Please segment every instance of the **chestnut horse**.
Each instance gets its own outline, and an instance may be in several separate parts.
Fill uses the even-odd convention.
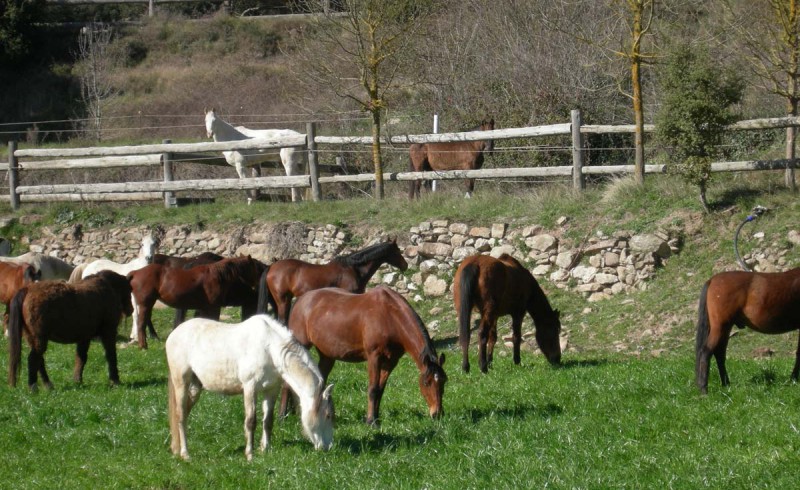
[[[800,267],[782,273],[766,273],[734,271],[715,274],[705,284],[700,292],[696,341],[696,383],[702,394],[707,393],[710,356],[715,357],[722,385],[727,387],[730,382],[725,366],[726,350],[731,330],[734,325],[740,328],[749,327],[758,332],[769,334],[780,334],[800,329]],[[800,339],[791,379],[796,382],[800,373]]]
[[[139,308],[138,341],[140,348],[147,349],[147,341],[144,332],[144,325],[152,321],[151,316],[153,307],[158,300],[174,308],[200,310],[205,317],[218,320],[222,306],[241,306],[247,303],[255,304],[260,275],[268,266],[249,256],[244,257],[227,258],[210,264],[198,265],[189,269],[169,267],[158,264],[150,264],[128,274],[135,300]]]
[[[9,305],[14,296],[21,288],[41,279],[41,271],[37,270],[29,264],[23,263],[0,262],[0,303],[5,304],[4,325],[4,330],[7,334],[7,323],[8,319]]]
[[[496,259],[485,255],[476,255],[468,257],[461,262],[454,277],[454,301],[459,323],[459,341],[462,351],[462,369],[468,373],[470,367],[468,355],[470,339],[470,319],[473,308],[480,312],[479,337],[479,356],[480,370],[485,374],[493,359],[493,352],[497,337],[497,320],[499,316],[512,315],[513,362],[520,364],[521,326],[526,313],[530,314],[536,327],[535,337],[539,347],[551,364],[560,364],[561,352],[559,337],[561,327],[559,311],[553,309],[543,291],[531,273],[518,261],[506,253]]]
[[[273,262],[260,282],[257,312],[264,314],[267,310],[267,304],[271,305],[278,318],[288,324],[292,299],[300,296],[309,291],[326,287],[338,287],[354,293],[363,293],[369,281],[380,266],[386,263],[404,271],[409,267],[394,239],[370,246],[364,249],[348,255],[336,257],[326,264],[312,264],[296,259],[286,259]]]
[[[112,271],[104,270],[78,283],[69,283],[61,281],[46,281],[34,283],[19,290],[11,302],[9,318],[9,382],[12,387],[16,385],[21,353],[21,337],[25,338],[31,349],[28,359],[28,387],[34,391],[37,386],[37,371],[41,376],[46,388],[53,388],[45,367],[44,355],[49,341],[77,344],[74,377],[76,382],[81,383],[91,339],[99,337],[104,348],[111,384],[120,383],[117,362],[116,345],[117,327],[124,315],[132,315],[131,288],[126,278]]]
[[[379,424],[379,406],[389,376],[403,354],[407,352],[420,371],[419,382],[420,390],[428,406],[429,415],[434,418],[443,414],[442,398],[447,377],[443,369],[445,358],[444,354],[438,357],[428,332],[419,316],[400,294],[384,286],[379,286],[365,293],[356,294],[337,288],[324,288],[309,292],[298,298],[291,315],[288,327],[298,341],[306,347],[314,346],[319,354],[319,368],[325,381],[337,360],[348,362],[367,362],[368,376],[368,402],[366,422],[371,425]],[[288,390],[285,385],[282,400],[282,412],[285,406]]]
[[[484,162],[484,152],[491,152],[494,148],[494,140],[482,140],[480,141],[463,141],[436,143],[412,144],[409,148],[409,154],[410,158],[409,171],[419,172],[429,171],[466,170],[480,169]],[[409,199],[420,198],[420,193],[421,180],[411,180],[409,188]],[[473,130],[485,131],[494,130],[494,118],[482,121],[480,125]],[[474,179],[466,179],[466,198],[471,197],[474,187]]]

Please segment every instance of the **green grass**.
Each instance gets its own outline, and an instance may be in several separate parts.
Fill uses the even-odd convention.
[[[703,217],[692,190],[670,178],[653,178],[641,189],[622,181],[595,186],[579,197],[562,187],[534,187],[503,194],[480,191],[468,202],[456,191],[426,197],[410,204],[398,192],[384,201],[363,200],[294,204],[261,203],[248,207],[233,201],[164,211],[157,206],[27,206],[18,214],[41,213],[42,223],[68,225],[83,219],[120,224],[184,224],[211,228],[267,221],[296,220],[314,224],[334,223],[356,229],[367,226],[400,233],[426,219],[448,219],[483,225],[503,220],[552,228],[560,215],[570,218],[561,230],[563,239],[576,243],[599,230],[649,232],[663,225],[686,228],[681,254],[671,257],[645,290],[596,303],[542,281],[550,300],[560,311],[569,342],[562,369],[553,369],[528,345],[523,348],[521,367],[512,365],[508,349],[499,344],[490,374],[462,374],[455,342],[455,321],[450,297],[430,298],[413,304],[427,324],[440,323],[432,335],[440,351],[446,352],[448,376],[442,420],[430,420],[418,389],[416,368],[406,356],[392,375],[382,406],[382,427],[373,430],[362,423],[366,408],[366,370],[363,364],[338,364],[332,374],[337,416],[334,449],[318,454],[303,437],[296,415],[277,422],[273,448],[247,464],[244,454],[242,398],[205,394],[189,420],[191,462],[180,462],[169,453],[163,342],[154,341],[147,352],[130,347],[119,351],[122,386],[110,389],[99,344],[92,347],[83,386],[72,384],[73,347],[52,344],[46,358],[56,391],[31,394],[25,389],[0,386],[0,461],[0,488],[84,488],[89,485],[119,488],[544,488],[791,488],[800,476],[798,425],[799,387],[789,382],[798,334],[770,336],[739,330],[729,343],[728,364],[732,385],[722,389],[715,365],[711,370],[708,396],[702,398],[694,385],[694,328],[698,292],[712,273],[735,266],[732,250],[733,231],[755,203],[774,210],[749,226],[740,243],[743,252],[785,242],[787,230],[797,229],[798,199],[777,185],[780,175],[719,177],[709,193],[715,212]],[[169,331],[170,312],[158,310],[155,322],[162,335]],[[16,224],[7,230],[19,236],[36,234],[36,226]],[[0,340],[0,370],[7,369],[7,342]],[[798,264],[799,247],[788,247],[788,263]],[[761,359],[753,351],[767,347],[775,354]],[[508,334],[509,321],[500,319],[500,336]],[[766,233],[763,242],[751,238],[754,230]],[[477,365],[475,347],[470,360]],[[533,328],[528,319],[522,330]]]

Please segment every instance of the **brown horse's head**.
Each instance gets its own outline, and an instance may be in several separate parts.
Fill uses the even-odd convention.
[[[391,242],[390,248],[387,251],[387,256],[386,263],[387,263],[401,270],[401,271],[405,271],[408,267],[408,263],[403,256],[402,252],[397,245],[395,237]]]
[[[557,310],[553,310],[551,315],[545,316],[541,315],[536,317],[535,324],[536,328],[535,337],[539,347],[549,362],[554,365],[560,364],[561,357],[560,336],[561,327],[560,320],[560,312]]]
[[[426,369],[420,373],[419,383],[421,392],[429,408],[429,413],[432,418],[437,418],[444,414],[442,403],[445,384],[447,380],[447,376],[443,368],[445,357],[443,352],[438,360],[433,356],[426,356],[423,361],[426,367]]]
[[[495,123],[493,117],[489,117],[488,119],[484,119],[481,123],[479,127],[479,131],[489,131],[495,129]],[[483,141],[484,145],[483,150],[487,152],[492,152],[494,149],[494,139]]]
[[[89,278],[96,277],[106,283],[108,286],[119,299],[122,313],[126,316],[131,316],[133,312],[132,300],[131,299],[132,289],[128,278],[110,270],[103,270],[89,277]]]
[[[257,290],[259,286],[259,280],[262,274],[267,269],[267,265],[249,255],[245,258],[243,258],[243,263],[240,269],[243,281],[252,288]]]

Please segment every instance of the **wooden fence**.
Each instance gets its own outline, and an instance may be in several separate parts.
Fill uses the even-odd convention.
[[[16,142],[10,142],[8,172],[10,204],[16,210],[22,202],[112,200],[164,199],[166,207],[175,205],[174,192],[196,190],[210,191],[299,188],[310,188],[313,200],[321,199],[320,185],[345,182],[370,182],[376,180],[373,174],[319,176],[318,145],[373,144],[370,136],[317,136],[315,123],[308,123],[306,135],[277,139],[252,139],[232,142],[172,143],[132,146],[48,149],[16,149]],[[384,181],[445,180],[470,178],[485,179],[559,176],[572,179],[574,187],[579,190],[585,188],[585,175],[633,173],[634,165],[584,166],[583,134],[630,133],[634,131],[633,125],[582,125],[579,111],[573,111],[571,123],[532,127],[450,133],[393,136],[384,139],[384,143],[395,144],[460,141],[497,140],[571,134],[573,165],[567,166],[416,172],[383,172]],[[221,160],[206,154],[234,150],[272,150],[284,147],[302,147],[308,152],[309,171],[308,175],[263,177],[243,179],[191,180],[175,181],[172,177],[172,161],[196,158],[200,161],[210,158],[216,164]],[[163,181],[90,184],[62,184],[19,186],[19,171],[50,169],[75,169],[125,167],[132,166],[163,166]],[[713,172],[794,169],[797,160],[735,161],[712,163]],[[800,116],[742,121],[730,126],[732,131],[800,126]],[[645,165],[645,173],[664,173],[665,165]],[[653,125],[645,125],[645,131],[653,131]],[[27,160],[46,157],[45,161]]]

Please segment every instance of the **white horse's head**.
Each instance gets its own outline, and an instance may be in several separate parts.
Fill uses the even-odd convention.
[[[301,418],[304,431],[314,446],[316,450],[328,451],[332,446],[333,442],[334,408],[331,394],[333,385],[328,385],[325,389],[317,393],[310,407],[303,407]]]
[[[152,263],[155,254],[159,244],[157,239],[151,234],[149,234],[143,237],[140,251],[139,256],[140,258],[144,258],[148,264]]]
[[[215,113],[215,109],[213,108],[210,110],[205,112],[205,124],[207,133],[207,137],[210,138],[214,137],[214,127],[217,120]]]

